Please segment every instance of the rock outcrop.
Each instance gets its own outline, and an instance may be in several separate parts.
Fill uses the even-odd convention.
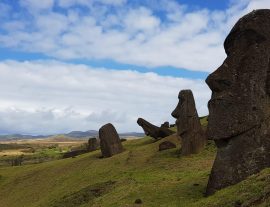
[[[193,95],[191,90],[181,90],[178,97],[179,101],[179,102],[175,109],[172,113],[172,116],[177,119],[176,122],[177,129],[177,133],[182,139],[182,147],[181,151],[182,155],[187,155],[195,153],[199,153],[204,147],[206,142],[206,137],[204,132],[202,129],[199,118],[197,112]]]
[[[165,141],[159,144],[159,151],[161,151],[169,149],[176,148],[176,145],[173,143],[169,141]]]
[[[207,77],[206,82],[212,91],[212,97],[208,104],[209,109],[208,126],[208,137],[214,139],[218,149],[207,187],[207,195],[213,194],[216,191],[230,185],[236,184],[251,175],[258,172],[264,168],[270,167],[270,10],[266,9],[264,10],[256,10],[242,17],[235,25],[224,42],[224,46],[227,56],[223,64],[214,72]]]
[[[99,130],[100,146],[103,158],[104,157],[110,157],[123,151],[123,147],[121,143],[120,138],[114,126],[110,123],[108,123],[100,128]]]
[[[173,134],[175,133],[169,129],[165,127],[158,127],[141,118],[140,117],[137,121],[138,125],[142,127],[146,135],[149,136],[153,137],[154,139],[163,138]]]

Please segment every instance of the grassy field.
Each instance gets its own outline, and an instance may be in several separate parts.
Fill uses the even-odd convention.
[[[267,206],[266,201],[270,192],[270,170],[266,170],[259,174],[251,177],[247,180],[237,185],[225,189],[208,198],[203,197],[210,171],[215,155],[215,148],[213,143],[209,142],[204,151],[199,154],[183,157],[179,155],[179,148],[180,144],[178,140],[175,136],[171,136],[162,140],[155,142],[149,137],[124,142],[125,151],[118,155],[104,159],[100,159],[100,150],[71,158],[38,164],[13,167],[4,167],[0,168],[0,206],[3,207],[74,207],[78,206],[83,207],[89,206],[96,207],[129,207],[134,206],[157,207],[186,207],[190,206],[194,207],[209,206],[213,207],[240,206],[248,204],[255,206]],[[160,142],[166,139],[176,143],[178,147],[174,149],[158,152],[158,146]],[[135,199],[142,199],[142,205],[134,204]]]
[[[44,162],[62,158],[63,153],[75,148],[79,148],[84,146],[87,142],[87,140],[77,140],[71,139],[61,136],[56,136],[46,139],[40,139],[18,140],[4,141],[0,141],[0,166],[7,166],[11,165],[12,161],[19,158],[22,158],[22,165],[27,164],[31,164]]]

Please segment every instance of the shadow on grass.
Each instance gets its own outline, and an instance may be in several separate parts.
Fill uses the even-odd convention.
[[[48,206],[52,207],[76,207],[85,204],[93,205],[94,201],[94,199],[104,195],[112,190],[115,183],[116,182],[111,181],[107,181],[109,182],[100,183],[93,185],[88,186],[78,191],[68,195],[64,196],[58,200],[53,202],[51,205]]]

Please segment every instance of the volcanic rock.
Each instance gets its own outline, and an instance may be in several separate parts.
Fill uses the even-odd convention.
[[[123,148],[121,143],[120,138],[114,126],[110,123],[108,123],[100,128],[99,131],[100,145],[103,158],[104,157],[110,157],[123,151]]]
[[[165,123],[161,124],[161,127],[169,128],[170,126],[169,122],[163,122]]]
[[[195,103],[193,95],[191,90],[181,90],[178,97],[179,101],[179,102],[175,109],[172,113],[172,116],[177,119],[176,122],[177,129],[177,133],[182,139],[182,149],[181,151],[182,155],[187,155],[195,153],[199,153],[204,147],[206,142],[206,137],[204,132],[202,129],[200,122],[195,105]]]
[[[77,149],[79,150],[74,150],[67,152],[66,151],[63,155],[63,159],[68,158],[74,157],[72,158],[74,158],[79,155],[84,154],[88,152],[90,152],[86,149]]]
[[[96,138],[89,138],[88,143],[87,150],[90,152],[97,150],[98,147],[98,143]]]
[[[176,145],[173,143],[169,141],[165,141],[159,144],[159,151],[165,150],[169,149],[176,148]]]
[[[208,126],[208,137],[214,139],[217,146],[217,153],[208,183],[206,195],[209,195],[220,189],[237,183],[267,167],[270,167],[270,10],[264,9],[262,10],[255,10],[241,18],[235,25],[224,42],[224,46],[227,57],[223,63],[218,69],[208,76],[206,82],[212,91],[212,97],[208,104],[209,109]]]
[[[140,117],[137,121],[138,125],[142,127],[146,135],[149,136],[153,137],[154,139],[163,138],[173,134],[175,133],[169,129],[165,127],[158,127],[141,118]]]

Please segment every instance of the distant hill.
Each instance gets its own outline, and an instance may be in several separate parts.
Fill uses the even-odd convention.
[[[91,137],[96,136],[98,135],[98,131],[94,130],[89,130],[87,131],[73,131],[69,133],[65,134],[66,136],[76,138]]]
[[[10,134],[12,135],[0,135],[0,140],[9,140],[24,139],[41,139],[46,138],[52,136],[50,135],[47,136],[41,135],[34,136],[30,135],[14,134]]]
[[[8,140],[33,139],[41,139],[48,138],[54,136],[59,136],[59,135],[77,139],[93,137],[98,137],[98,131],[96,130],[90,130],[86,131],[73,131],[66,134],[62,134],[44,135],[36,135],[38,136],[28,135],[17,134],[7,135],[0,135],[0,140]],[[144,133],[132,132],[127,132],[125,133],[119,133],[120,137],[143,137],[144,135]]]

